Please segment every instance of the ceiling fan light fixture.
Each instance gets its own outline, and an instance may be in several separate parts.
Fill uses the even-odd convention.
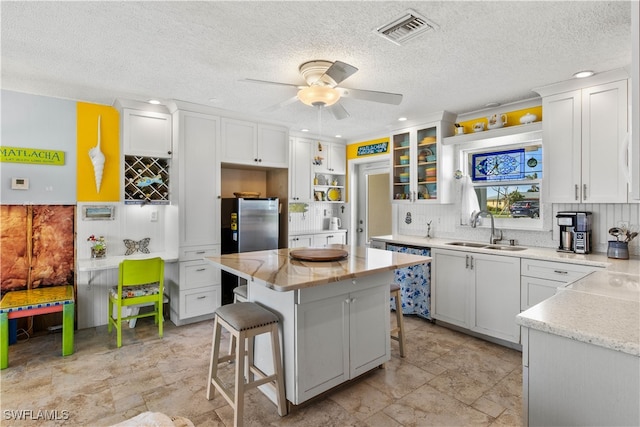
[[[340,99],[340,94],[337,90],[327,86],[320,86],[314,85],[301,89],[296,96],[305,104],[311,106],[330,106],[336,103]]]

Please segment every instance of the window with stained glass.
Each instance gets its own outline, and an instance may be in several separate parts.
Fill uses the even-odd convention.
[[[535,227],[540,224],[540,191],[543,174],[542,147],[540,140],[526,145],[506,147],[500,151],[495,149],[467,152],[468,172],[475,189],[481,209],[491,212],[495,218],[503,221],[517,220],[520,225],[529,222],[531,226]]]

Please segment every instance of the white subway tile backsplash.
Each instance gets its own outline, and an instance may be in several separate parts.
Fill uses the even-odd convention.
[[[506,228],[502,228],[505,240],[515,239],[517,244],[553,248],[558,246],[559,238],[559,230],[554,216],[560,211],[589,211],[593,213],[593,225],[592,246],[594,252],[607,252],[608,241],[614,239],[607,233],[610,227],[619,226],[621,222],[628,223],[631,227],[640,228],[640,204],[631,203],[629,204],[552,204],[550,209],[543,210],[543,214],[548,214],[552,216],[551,221],[547,220],[544,224],[552,224],[552,230],[513,230]],[[452,238],[464,240],[483,241],[489,238],[487,230],[483,228],[474,228],[460,225],[460,205],[458,203],[447,205],[393,204],[395,222],[394,233],[406,235],[426,236],[427,230],[427,222],[431,220],[431,237]],[[636,238],[629,245],[629,254],[640,255],[640,238]],[[411,223],[406,223],[407,213],[411,214]]]

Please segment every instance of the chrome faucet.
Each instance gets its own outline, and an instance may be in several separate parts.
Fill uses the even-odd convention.
[[[495,244],[503,239],[502,229],[498,231],[500,231],[499,237],[496,233],[494,222],[494,217],[490,212],[485,210],[481,210],[480,212],[474,213],[471,219],[471,227],[476,228],[478,217],[483,213],[489,216],[491,220],[491,230],[490,243]]]

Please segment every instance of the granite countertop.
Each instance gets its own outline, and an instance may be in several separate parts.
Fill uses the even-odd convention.
[[[296,248],[249,252],[205,257],[207,261],[226,271],[249,280],[257,279],[266,283],[269,288],[282,292],[322,285],[347,279],[355,278],[431,261],[430,257],[398,253],[384,250],[343,245],[331,245],[332,248],[342,248],[349,252],[348,257],[342,260],[326,262],[312,262],[295,260],[290,257],[289,252]]]
[[[617,273],[605,270],[594,272],[561,289],[552,297],[517,315],[516,322],[522,326],[638,356],[640,356],[640,277],[636,274]]]
[[[612,259],[607,257],[606,253],[600,253],[580,254],[559,252],[555,249],[529,246],[520,246],[526,249],[519,251],[508,251],[450,245],[449,243],[463,241],[463,239],[447,238],[431,238],[403,235],[387,235],[383,236],[376,236],[371,239],[390,243],[454,250],[531,259],[577,264],[603,268],[612,271],[640,275],[640,256],[631,256],[629,260]],[[506,246],[509,242],[500,242],[499,246]],[[485,243],[489,246],[489,242],[472,242],[476,243]]]

